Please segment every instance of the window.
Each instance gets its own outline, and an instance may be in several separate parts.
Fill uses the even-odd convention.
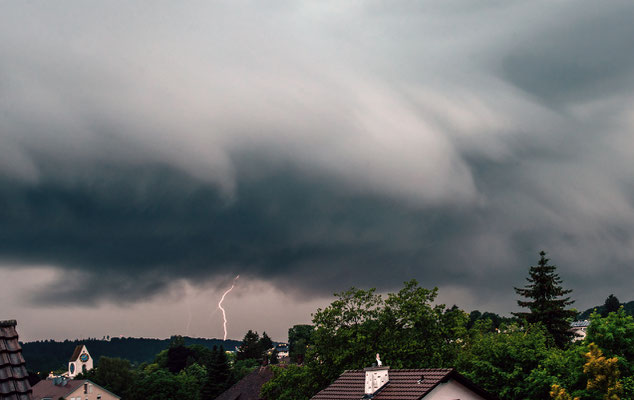
[[[84,394],[87,394],[88,392],[88,384],[86,383],[84,383]]]
[[[93,391],[93,386],[91,383],[88,387],[88,393],[91,393],[92,395]]]
[[[97,400],[101,400],[102,398],[102,396],[101,395],[97,395]]]

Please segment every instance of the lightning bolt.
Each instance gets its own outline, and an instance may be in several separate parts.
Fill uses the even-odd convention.
[[[228,290],[225,291],[220,300],[218,303],[218,307],[221,311],[223,316],[224,323],[223,321],[224,336],[223,340],[227,340],[227,321],[225,309],[221,306],[224,300],[226,295],[231,292],[235,285],[235,283],[239,277],[239,275],[237,275],[234,279],[231,286]]]

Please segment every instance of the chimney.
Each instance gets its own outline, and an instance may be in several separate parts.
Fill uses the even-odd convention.
[[[389,366],[383,366],[377,353],[377,366],[372,367],[364,369],[365,373],[365,390],[364,399],[369,399],[373,398],[375,394],[383,388],[389,381],[389,374],[388,372],[390,368]]]

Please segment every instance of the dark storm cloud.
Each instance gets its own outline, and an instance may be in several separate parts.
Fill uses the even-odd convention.
[[[15,263],[56,265],[67,270],[61,280],[35,297],[44,302],[73,302],[80,297],[88,304],[104,300],[123,302],[145,298],[165,290],[182,278],[202,285],[219,276],[239,274],[291,285],[299,292],[319,294],[353,285],[373,285],[379,280],[387,287],[399,284],[406,275],[414,274],[433,282],[479,278],[480,273],[457,266],[440,271],[421,262],[421,258],[455,233],[457,220],[440,208],[433,212],[416,210],[384,197],[361,195],[340,185],[316,176],[303,176],[276,167],[263,174],[261,163],[255,163],[260,169],[258,180],[242,176],[233,200],[228,200],[217,189],[173,169],[157,166],[129,169],[106,166],[111,171],[96,182],[61,183],[45,178],[36,186],[4,181],[0,187],[2,198],[0,252],[5,260]]]
[[[597,5],[591,2],[488,2],[466,7],[457,2],[403,2],[398,5],[377,1],[345,6],[337,2],[265,4],[243,1],[224,5],[123,2],[108,6],[70,2],[67,8],[35,3],[17,3],[7,6],[0,18],[0,259],[6,264],[49,265],[64,271],[61,282],[37,293],[37,301],[66,302],[71,295],[82,296],[86,303],[132,301],[165,292],[182,279],[204,285],[241,273],[298,293],[325,294],[351,285],[393,288],[413,276],[428,286],[454,286],[478,296],[510,296],[540,249],[549,250],[566,282],[585,293],[591,285],[600,296],[630,287],[629,273],[634,260],[634,119],[632,94],[631,5],[625,2]]]

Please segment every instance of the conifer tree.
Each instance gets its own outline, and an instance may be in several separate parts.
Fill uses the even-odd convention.
[[[528,300],[518,300],[518,305],[529,309],[529,312],[518,312],[512,314],[531,323],[541,323],[547,330],[553,338],[557,346],[561,347],[571,339],[569,319],[576,315],[575,311],[566,309],[566,307],[574,303],[569,297],[563,297],[573,291],[564,289],[561,285],[562,281],[559,275],[555,272],[556,266],[548,264],[545,251],[540,251],[540,259],[537,266],[531,266],[527,280],[529,284],[523,288],[515,288],[516,292]]]
[[[610,294],[605,300],[602,312],[602,317],[607,317],[607,316],[610,312],[614,312],[618,311],[621,305],[620,302],[617,297],[612,294]]]
[[[201,400],[213,400],[231,386],[232,380],[231,372],[226,354],[224,348],[222,347],[213,346],[212,352],[209,365],[207,367],[207,379],[201,390]]]

